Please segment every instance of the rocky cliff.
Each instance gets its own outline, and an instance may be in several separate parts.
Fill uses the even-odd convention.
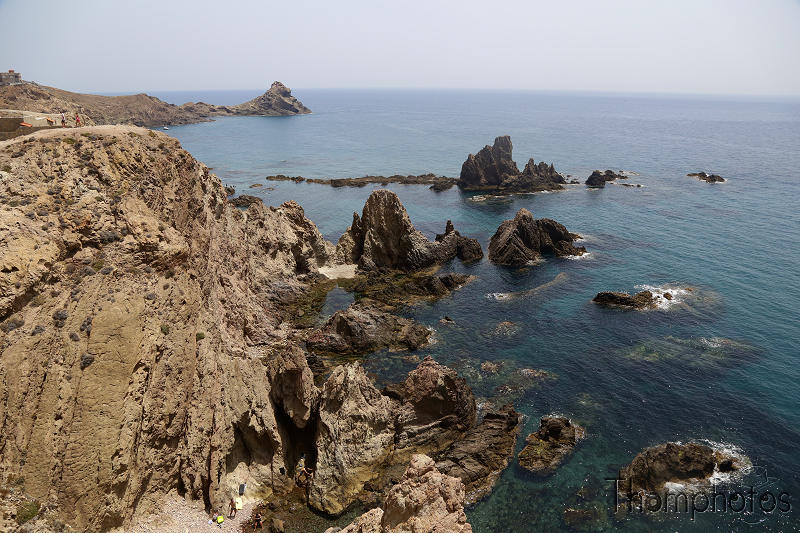
[[[179,106],[167,103],[153,96],[145,94],[109,96],[76,93],[33,83],[0,87],[0,109],[7,109],[56,114],[65,112],[70,125],[74,124],[74,115],[80,113],[83,124],[131,124],[148,127],[201,122],[216,116],[255,115],[266,115],[270,116],[303,114],[312,112],[292,95],[290,89],[276,80],[264,94],[250,101],[234,106],[219,106],[203,103],[189,103]]]
[[[80,530],[100,531],[127,524],[136,516],[157,509],[165,493],[203,502],[207,508],[221,508],[242,482],[247,484],[246,498],[269,499],[292,491],[294,467],[302,453],[316,473],[308,494],[311,507],[337,514],[369,490],[381,495],[391,484],[396,468],[418,452],[441,454],[476,427],[475,401],[467,384],[452,371],[427,358],[400,385],[378,392],[359,365],[335,367],[326,381],[317,387],[304,347],[311,331],[297,327],[289,317],[319,284],[325,270],[340,262],[342,250],[324,239],[296,202],[268,208],[258,201],[234,206],[219,180],[168,136],[134,126],[100,126],[50,130],[0,143],[0,433],[0,477],[19,480],[19,490]],[[370,259],[388,258],[384,264],[409,267],[458,255],[460,237],[450,224],[440,242],[418,237],[399,201],[379,191],[380,206],[365,207],[362,248]],[[443,294],[465,281],[466,276],[421,273],[378,270],[351,280],[366,293],[386,302]],[[378,229],[382,218],[406,233],[400,243]],[[488,469],[502,470],[508,459],[486,462]],[[450,462],[464,464],[463,448]]]
[[[99,127],[65,131],[52,130],[0,144],[2,176],[0,223],[0,429],[0,464],[3,470],[23,478],[26,492],[42,501],[58,502],[66,520],[81,528],[104,529],[121,524],[134,513],[148,509],[156,497],[168,491],[216,504],[238,483],[249,480],[255,490],[270,491],[270,483],[281,483],[278,468],[291,460],[292,432],[303,428],[310,417],[313,381],[302,352],[286,341],[289,332],[276,311],[276,303],[303,289],[303,278],[327,261],[333,250],[294,202],[271,209],[255,203],[245,212],[227,204],[219,180],[168,136],[137,128]]]

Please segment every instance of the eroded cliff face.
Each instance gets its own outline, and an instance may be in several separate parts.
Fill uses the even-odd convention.
[[[347,254],[326,240],[294,201],[270,208],[257,201],[240,204],[229,200],[220,181],[169,137],[146,129],[122,126],[99,126],[66,130],[48,130],[0,144],[0,473],[18,481],[22,492],[79,530],[102,531],[129,524],[134,517],[154,511],[165,494],[175,494],[220,510],[243,482],[247,483],[246,499],[280,498],[295,489],[294,471],[301,454],[316,472],[308,494],[309,506],[335,515],[363,497],[383,496],[413,453],[436,453],[455,465],[462,455],[450,457],[446,450],[476,427],[475,400],[464,379],[427,357],[401,384],[379,391],[358,364],[336,367],[321,387],[316,387],[305,347],[317,332],[298,326],[289,316]],[[385,258],[388,264],[352,279],[354,291],[367,284],[375,301],[393,302],[400,282],[403,294],[426,298],[444,295],[467,281],[467,275],[438,275],[412,270],[419,264],[434,265],[460,254],[475,256],[481,248],[448,225],[445,234],[431,242],[414,229],[397,197],[380,190],[364,209],[361,258]],[[398,242],[380,227],[402,228],[407,240]]]
[[[275,209],[254,203],[245,212],[230,205],[218,179],[167,136],[135,127],[95,127],[41,133],[0,144],[0,433],[0,466],[4,472],[23,477],[25,492],[43,502],[57,502],[65,519],[76,527],[97,530],[119,525],[136,513],[148,511],[157,496],[170,491],[217,506],[240,482],[248,482],[253,494],[268,494],[273,485],[289,482],[279,469],[292,467],[290,453],[311,415],[315,389],[303,352],[286,339],[291,332],[276,313],[277,305],[303,289],[303,280],[328,261],[333,249],[293,201]]]

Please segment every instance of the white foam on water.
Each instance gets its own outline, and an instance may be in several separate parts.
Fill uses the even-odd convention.
[[[514,293],[494,292],[495,293],[488,293],[485,295],[487,299],[493,299],[499,301],[504,301],[510,299]]]
[[[588,260],[593,258],[594,257],[592,253],[590,252],[586,252],[586,253],[579,255],[572,255],[564,256],[563,259],[571,260],[575,261],[580,260]]]
[[[685,301],[687,297],[693,293],[685,288],[680,288],[668,285],[656,286],[645,284],[641,284],[633,287],[638,290],[645,290],[650,291],[653,295],[658,297],[656,301],[656,308],[662,310],[667,310]],[[672,297],[671,301],[663,296],[669,293]]]

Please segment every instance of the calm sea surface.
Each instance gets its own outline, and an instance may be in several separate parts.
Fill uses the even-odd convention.
[[[793,101],[730,100],[470,91],[296,90],[294,94],[315,112],[308,116],[223,118],[214,122],[170,128],[170,133],[239,193],[259,195],[270,206],[296,199],[329,240],[336,240],[375,187],[343,188],[292,182],[265,182],[264,176],[278,173],[316,177],[434,173],[457,177],[465,157],[504,133],[512,136],[516,161],[522,167],[529,157],[554,163],[557,170],[584,180],[593,169],[622,169],[639,173],[626,181],[643,185],[642,189],[610,185],[599,191],[573,185],[567,191],[476,202],[456,188],[436,194],[425,186],[389,185],[401,198],[416,226],[432,238],[450,218],[461,233],[478,238],[484,248],[499,224],[524,206],[538,217],[552,217],[584,237],[589,256],[582,260],[548,259],[542,264],[518,270],[494,266],[486,260],[466,267],[457,261],[445,268],[476,274],[477,280],[439,302],[409,308],[404,312],[436,330],[437,343],[420,352],[457,369],[468,381],[481,401],[510,401],[527,416],[523,434],[535,431],[542,415],[564,413],[587,428],[587,438],[551,478],[529,479],[513,467],[507,469],[492,496],[467,513],[476,533],[569,530],[563,519],[564,508],[596,505],[605,512],[614,492],[605,480],[643,448],[668,441],[707,440],[742,451],[755,466],[740,484],[791,496],[790,513],[736,512],[669,517],[602,518],[587,530],[660,531],[800,531],[800,241],[800,103]],[[673,283],[694,288],[669,309],[640,313],[599,308],[589,301],[600,290],[636,291],[641,286],[661,287]],[[365,364],[382,380],[397,378],[415,366],[397,354],[380,353],[369,356]],[[231,105],[259,94],[254,91],[223,93],[165,93],[156,95],[178,104],[192,99]],[[557,378],[532,387],[497,393],[518,368],[544,369]],[[730,180],[713,186],[685,176],[687,171],[710,170]],[[481,374],[481,361],[504,362],[499,376]],[[527,291],[557,278],[556,282],[533,295],[505,298],[500,293]],[[327,312],[347,303],[347,296],[334,292]],[[495,331],[501,320],[515,323],[506,332]],[[444,314],[456,321],[452,327],[438,324]],[[585,502],[575,495],[584,486]]]

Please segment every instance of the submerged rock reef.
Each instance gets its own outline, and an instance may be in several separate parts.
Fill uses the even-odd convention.
[[[552,219],[535,219],[530,211],[522,207],[513,219],[504,221],[490,239],[489,250],[489,260],[497,264],[511,266],[521,266],[536,261],[544,254],[552,254],[559,257],[584,254],[587,250],[583,247],[576,247],[573,243],[580,237],[576,234],[570,232],[562,225]]]
[[[533,192],[562,189],[566,182],[565,178],[556,172],[552,164],[547,165],[543,162],[536,164],[531,157],[521,173],[512,157],[512,144],[510,136],[501,136],[496,138],[492,146],[485,146],[476,154],[470,154],[462,166],[458,184],[461,189],[468,191],[525,192]]]

